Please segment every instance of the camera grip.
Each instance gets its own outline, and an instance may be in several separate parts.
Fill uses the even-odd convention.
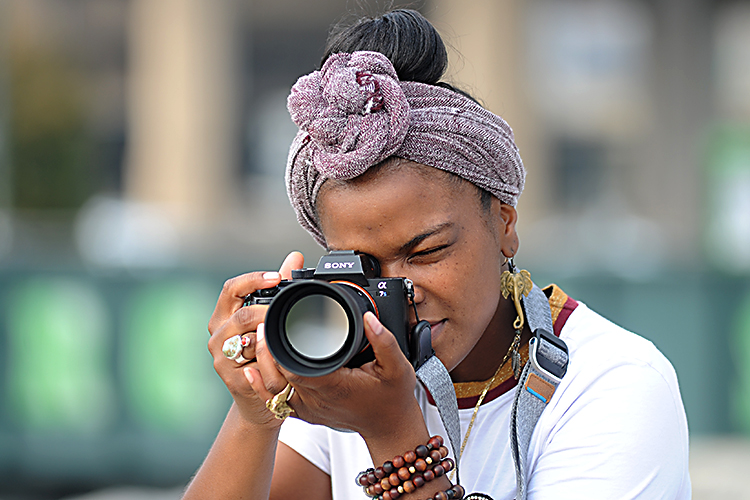
[[[411,363],[415,370],[419,369],[428,359],[434,355],[431,343],[431,328],[429,322],[421,320],[414,327],[411,334]]]

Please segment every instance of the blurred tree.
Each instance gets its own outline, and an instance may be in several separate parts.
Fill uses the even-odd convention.
[[[82,98],[83,78],[61,56],[15,45],[10,54],[10,140],[9,149],[13,183],[12,198],[15,207],[21,209],[69,209],[79,207],[92,193],[96,185],[93,167],[90,160],[91,141],[85,130],[85,111]]]

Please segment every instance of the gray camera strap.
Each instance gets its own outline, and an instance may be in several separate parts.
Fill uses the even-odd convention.
[[[566,344],[554,335],[549,302],[541,289],[534,285],[528,296],[522,300],[527,321],[532,332],[532,338],[529,344],[529,359],[522,372],[517,386],[510,419],[510,436],[511,450],[515,465],[517,484],[516,500],[525,500],[527,493],[526,489],[527,459],[530,442],[536,424],[566,372],[568,361],[568,352]]]
[[[460,441],[461,433],[456,393],[448,371],[441,361],[434,354],[416,370],[416,376],[424,385],[432,396],[446,431],[454,453],[456,470],[456,482],[459,483]]]

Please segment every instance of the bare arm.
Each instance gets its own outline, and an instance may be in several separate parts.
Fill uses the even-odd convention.
[[[331,490],[330,477],[292,449],[277,441],[278,430],[273,431],[246,424],[234,405],[230,410],[219,434],[206,459],[186,491],[184,500],[217,498],[226,499],[272,499],[304,498],[312,500],[331,500]]]
[[[332,500],[331,481],[330,476],[321,470],[284,443],[279,442],[276,452],[276,467],[271,485],[271,500],[285,500],[295,498],[303,499]]]
[[[226,498],[268,500],[274,466],[274,457],[277,445],[278,429],[263,428],[244,421],[237,408],[233,405],[208,455],[184,495],[185,500],[195,499]]]

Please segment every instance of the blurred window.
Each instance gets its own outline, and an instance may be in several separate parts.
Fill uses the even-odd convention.
[[[604,144],[597,141],[572,138],[561,138],[557,142],[553,159],[555,186],[554,191],[560,207],[573,210],[586,208],[595,202],[602,190],[604,182],[606,148]]]

